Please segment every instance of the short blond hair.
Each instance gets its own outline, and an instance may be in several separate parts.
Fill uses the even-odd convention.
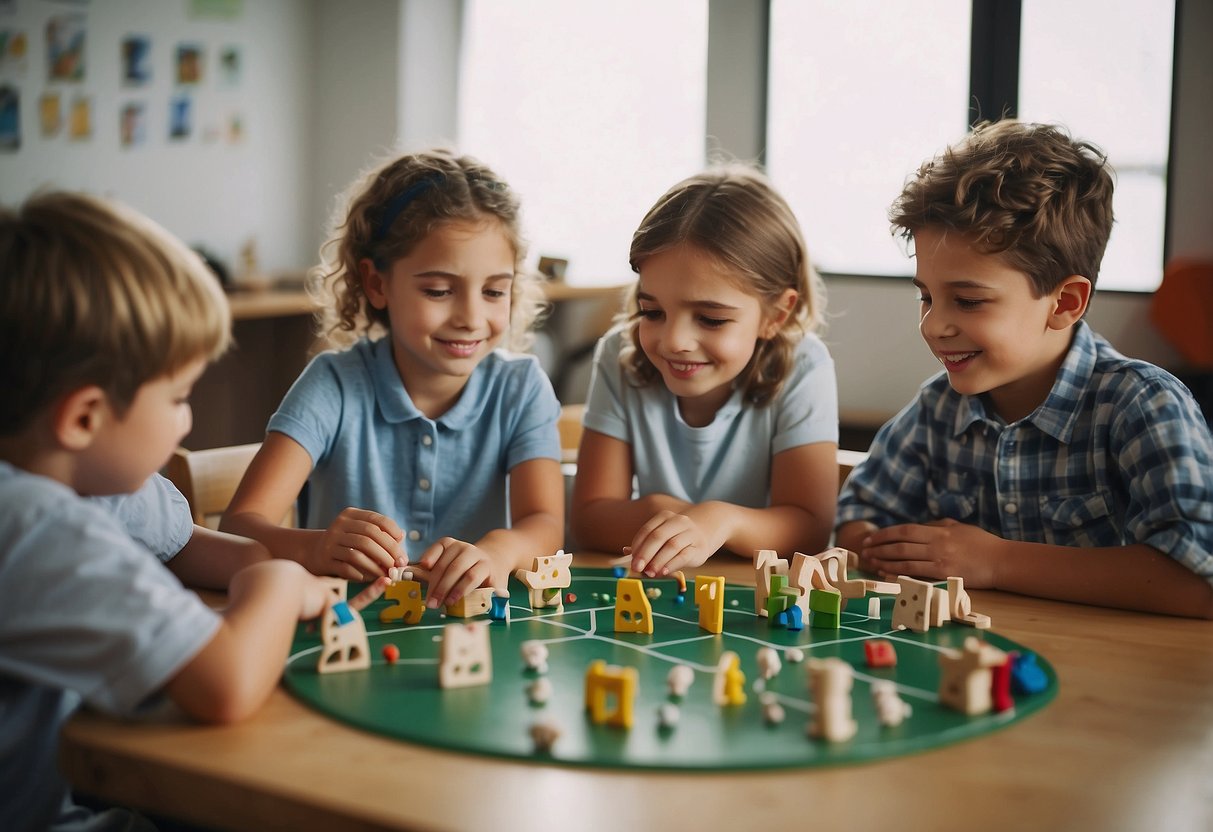
[[[375,336],[390,329],[388,310],[374,308],[365,295],[358,265],[365,257],[386,272],[393,262],[408,255],[431,232],[448,222],[490,222],[502,231],[514,252],[514,275],[511,294],[510,327],[506,342],[511,349],[526,350],[533,336],[531,329],[548,305],[539,275],[522,267],[527,245],[521,232],[519,199],[514,191],[486,165],[471,156],[460,156],[444,148],[397,155],[367,169],[339,196],[329,238],[321,248],[322,264],[313,271],[311,289],[319,304],[318,321],[320,332],[330,344],[344,348],[363,335]]]
[[[154,222],[127,207],[92,196],[63,191],[34,195],[16,210],[0,208],[0,386],[0,434],[11,434],[26,428],[38,413],[63,395],[88,384],[102,387],[119,413],[125,414],[141,384],[179,369],[199,358],[215,358],[227,348],[230,338],[230,312],[218,281],[199,256]]]

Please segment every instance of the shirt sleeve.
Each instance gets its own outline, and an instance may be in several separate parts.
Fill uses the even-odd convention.
[[[1191,397],[1159,381],[1148,381],[1135,387],[1132,399],[1110,408],[1114,416],[1112,431],[1116,444],[1116,458],[1129,489],[1129,504],[1125,521],[1125,539],[1153,547],[1213,583],[1213,442],[1207,425]]]
[[[854,468],[840,492],[835,527],[854,521],[868,521],[881,528],[899,523],[924,521],[928,514],[926,495],[927,471],[927,429],[924,418],[924,410],[921,395],[881,428],[874,439],[867,458]]]
[[[522,383],[520,394],[517,399],[520,406],[513,411],[520,416],[509,439],[506,457],[507,471],[521,463],[536,458],[560,460],[561,454],[559,433],[557,425],[560,413],[560,407],[549,378],[543,371],[537,360],[531,359],[523,361]]]
[[[112,515],[133,540],[147,548],[163,562],[168,562],[180,552],[190,540],[193,532],[192,514],[185,498],[172,482],[158,474],[154,474],[136,493],[89,498]]]
[[[624,387],[627,383],[620,361],[620,347],[626,332],[621,329],[615,329],[600,338],[595,349],[589,389],[583,421],[584,427],[628,443],[632,441],[630,436],[624,401]]]
[[[817,442],[837,442],[839,437],[837,384],[834,363],[824,343],[814,336],[807,336],[796,351],[796,365],[786,386],[780,393],[775,433],[772,439],[772,453],[777,454],[788,449]]]
[[[313,359],[288,391],[278,409],[269,420],[267,431],[280,432],[298,442],[310,456],[314,467],[330,453],[340,418],[343,396],[342,381],[338,374],[333,353],[324,353]],[[369,390],[366,396],[374,396]]]

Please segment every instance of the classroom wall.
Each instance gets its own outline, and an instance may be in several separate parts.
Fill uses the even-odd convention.
[[[20,90],[21,147],[15,151],[0,151],[0,201],[12,205],[39,187],[75,188],[116,197],[149,214],[191,244],[202,244],[238,271],[240,249],[255,239],[259,265],[267,272],[300,268],[312,258],[315,236],[306,217],[311,198],[309,117],[313,102],[310,81],[314,20],[313,3],[296,0],[247,0],[235,19],[199,19],[188,15],[189,3],[158,0],[108,0],[86,3],[15,0],[15,13],[0,15],[0,29],[25,32],[30,47],[22,65],[0,64],[0,82]],[[86,20],[85,78],[77,82],[48,80],[45,31],[48,19],[73,13]],[[52,138],[40,136],[38,100],[47,91],[58,91],[65,108],[78,94],[91,98],[92,138],[72,141],[66,128]],[[121,83],[120,41],[130,33],[151,37],[151,82],[130,88]],[[187,87],[174,83],[174,53],[180,41],[204,45],[207,65],[201,83]],[[135,100],[146,104],[146,138],[141,146],[123,148],[119,141],[119,108]],[[187,91],[194,100],[194,133],[185,140],[168,139],[170,97]],[[215,65],[219,47],[237,45],[243,60],[237,82],[225,85]],[[226,126],[231,114],[242,118],[243,140],[229,142]]]

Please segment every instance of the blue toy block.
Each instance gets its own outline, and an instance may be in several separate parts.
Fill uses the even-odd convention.
[[[1037,663],[1037,655],[1028,651],[1015,658],[1011,673],[1012,686],[1016,693],[1025,694],[1039,693],[1047,688],[1048,680],[1044,671]]]
[[[354,622],[354,615],[346,601],[338,601],[332,605],[332,609],[336,617],[339,626],[343,626]]]
[[[803,612],[799,606],[792,605],[781,613],[781,618],[785,618],[784,625],[789,631],[799,631],[803,629]]]
[[[614,566],[612,570],[613,576],[616,578],[622,578],[626,577],[627,571],[626,567],[620,566]]]
[[[507,620],[507,611],[510,599],[508,596],[500,596],[494,595],[491,599],[491,605],[489,613],[490,619],[500,621]]]

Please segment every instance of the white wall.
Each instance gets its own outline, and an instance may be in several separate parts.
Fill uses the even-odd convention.
[[[235,270],[239,268],[239,251],[246,241],[255,239],[261,268],[268,272],[299,268],[310,261],[315,242],[304,218],[311,190],[308,178],[310,138],[304,126],[312,104],[308,80],[313,28],[312,4],[298,0],[248,0],[236,20],[196,20],[186,17],[187,3],[158,0],[107,0],[85,4],[19,0],[15,14],[0,16],[0,27],[26,32],[31,47],[22,72],[7,67],[0,81],[15,85],[21,92],[22,148],[0,154],[0,201],[11,205],[42,186],[78,189],[117,197],[146,213],[191,244],[203,244]],[[169,100],[176,90],[172,72],[176,45],[186,40],[207,46],[207,75],[195,91],[195,134],[183,143],[168,140]],[[79,12],[87,19],[86,78],[78,83],[47,82],[45,28],[49,17]],[[48,140],[40,137],[37,100],[47,90],[59,90],[65,107],[77,93],[92,98],[93,134],[89,141],[71,142],[65,132]],[[152,37],[152,83],[134,90],[121,87],[120,42],[129,33]],[[137,100],[147,101],[147,140],[141,148],[122,149],[119,143],[118,114],[121,104]],[[230,44],[242,48],[243,70],[239,86],[221,90],[213,60],[218,47]],[[244,142],[203,141],[202,127],[221,124],[229,111],[240,111],[245,125]]]

